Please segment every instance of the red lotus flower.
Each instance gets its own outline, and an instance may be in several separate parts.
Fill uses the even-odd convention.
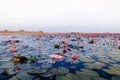
[[[73,63],[74,65],[74,60],[77,60],[78,58],[79,57],[75,54],[72,54],[71,57],[73,60],[72,65]],[[71,68],[75,68],[75,66],[73,66],[75,65],[71,66]]]
[[[73,60],[77,60],[78,58],[79,57],[75,54],[72,54],[71,57]]]
[[[41,45],[38,45],[38,48],[41,48]]]
[[[63,49],[63,53],[67,53],[67,50],[65,49]]]
[[[9,49],[12,54],[14,52],[14,48],[12,47],[9,48]]]
[[[65,50],[67,46],[68,45],[64,43],[63,46]]]

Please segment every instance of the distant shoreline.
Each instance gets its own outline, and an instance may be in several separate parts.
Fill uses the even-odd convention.
[[[120,33],[116,33],[108,32],[102,32],[104,33],[100,32],[102,33],[97,32],[99,33],[95,32],[97,33],[93,32],[50,32],[36,31],[27,31],[23,30],[15,31],[3,30],[4,31],[0,31],[0,34],[71,34],[69,33],[78,34],[119,34],[120,36]]]
[[[23,30],[15,31],[3,30],[4,31],[0,31],[0,34],[68,34],[72,33],[77,34],[119,34],[120,36],[120,33],[116,33],[108,32],[102,32],[104,33],[100,32],[102,33],[98,32],[99,33],[95,32],[97,33],[93,32],[88,33],[90,32],[50,32],[36,31],[27,31]]]

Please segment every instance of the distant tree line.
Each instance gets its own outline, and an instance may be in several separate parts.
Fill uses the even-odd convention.
[[[36,32],[43,33],[43,31],[28,31],[22,30],[14,31],[10,31],[6,29],[0,32]]]

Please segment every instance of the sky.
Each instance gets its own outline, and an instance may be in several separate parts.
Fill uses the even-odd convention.
[[[9,30],[21,30],[21,29],[33,31],[37,31],[54,32],[120,32],[120,0],[0,0],[0,30],[8,29]]]

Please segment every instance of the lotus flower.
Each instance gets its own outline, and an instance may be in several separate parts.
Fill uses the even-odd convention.
[[[66,53],[68,51],[66,49],[67,45],[65,42],[63,45],[63,53]]]
[[[38,45],[39,50],[41,47],[41,45]]]
[[[53,59],[53,62],[52,63],[56,62],[54,60],[56,59],[58,60],[62,59],[62,56],[54,54],[49,56]]]
[[[72,54],[71,57],[73,60],[72,64],[74,64],[74,60],[77,60],[78,58],[79,57],[75,54]],[[75,66],[71,66],[71,68],[75,68]]]
[[[71,57],[73,60],[77,60],[78,58],[79,57],[75,54],[72,54]]]
[[[39,50],[39,54],[40,52],[41,45],[38,45]]]
[[[14,52],[14,48],[12,47],[9,48],[9,49],[12,54]]]
[[[59,59],[57,60],[62,59],[62,56],[54,54],[49,56],[53,59]]]
[[[66,53],[68,51],[65,49],[64,48],[63,53]]]

